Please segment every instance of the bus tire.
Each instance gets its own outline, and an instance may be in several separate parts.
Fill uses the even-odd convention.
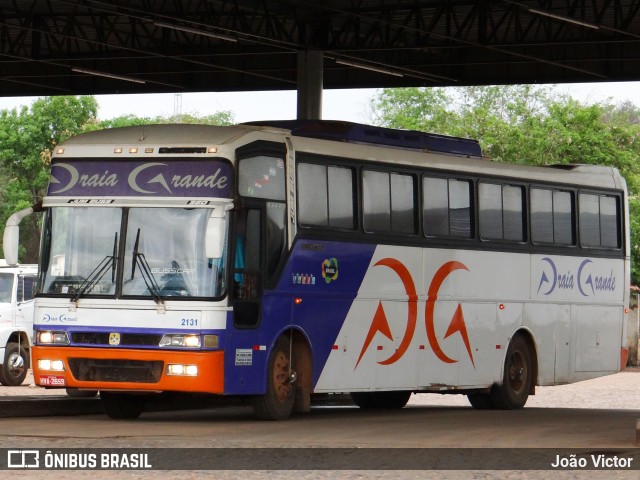
[[[533,371],[530,347],[524,335],[516,334],[512,339],[507,350],[504,367],[502,384],[494,386],[491,393],[491,399],[494,407],[498,409],[511,410],[522,408],[525,404],[528,398],[531,388],[533,379],[532,375]]]
[[[20,386],[24,381],[28,372],[29,367],[28,362],[29,357],[25,348],[17,343],[13,342],[8,342],[5,351],[4,362],[0,368],[0,384],[7,386]]]
[[[473,394],[468,394],[467,397],[469,402],[474,409],[481,410],[489,410],[494,408],[493,402],[490,394],[484,393],[475,393]]]
[[[100,392],[101,401],[107,415],[113,419],[133,419],[139,417],[144,410],[148,398],[144,395],[126,394],[122,393],[106,392]]]
[[[359,407],[363,409],[401,409],[406,405],[411,395],[412,391],[381,391],[377,392],[351,392],[351,397],[354,403]]]
[[[292,382],[292,377],[295,377],[295,359],[291,358],[289,342],[288,337],[280,337],[274,346],[270,354],[267,372],[267,390],[265,394],[253,396],[251,400],[254,412],[257,417],[262,420],[285,420],[290,417],[294,407],[296,387]]]

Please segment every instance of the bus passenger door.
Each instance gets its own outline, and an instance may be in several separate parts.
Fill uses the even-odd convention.
[[[258,326],[260,319],[260,295],[262,288],[261,262],[262,258],[262,210],[258,208],[245,208],[236,213],[233,239],[234,245],[234,260],[232,278],[232,293],[233,297],[234,325],[239,328],[254,328]]]

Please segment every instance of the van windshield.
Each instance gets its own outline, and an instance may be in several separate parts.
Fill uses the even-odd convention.
[[[14,276],[14,274],[0,273],[0,303],[11,303],[12,299]]]

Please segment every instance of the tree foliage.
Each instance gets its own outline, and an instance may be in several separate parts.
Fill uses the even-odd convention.
[[[632,282],[640,283],[640,229],[640,185],[640,109],[628,101],[618,105],[607,103],[585,105],[566,95],[555,94],[552,88],[527,85],[511,86],[383,89],[370,101],[374,123],[384,126],[416,130],[478,139],[485,154],[495,161],[524,164],[543,165],[576,163],[606,165],[618,168],[627,181],[630,197],[630,209],[632,260]]]
[[[0,207],[0,220],[3,226],[11,214],[28,207],[42,199],[48,183],[50,162],[53,149],[60,142],[71,136],[82,132],[87,125],[95,123],[98,106],[94,97],[80,96],[82,97],[54,97],[38,99],[28,108],[0,111],[0,170],[2,174],[0,189],[2,200]],[[24,220],[21,227],[22,235],[22,258],[27,262],[33,262],[37,260],[40,227],[38,216],[31,216]]]
[[[202,117],[192,113],[188,114],[174,115],[166,117],[162,116],[152,117],[138,117],[129,114],[107,120],[102,120],[96,124],[96,129],[113,128],[129,126],[156,124],[193,124],[216,125],[221,126],[234,124],[234,116],[232,112],[228,111],[220,111],[213,114]]]
[[[98,121],[98,103],[94,96],[65,96],[63,97],[45,97],[37,100],[29,107],[0,111],[0,194],[2,201],[0,208],[0,222],[4,225],[9,216],[42,200],[48,184],[52,152],[57,145],[71,136],[90,130],[156,123],[195,123],[215,125],[227,125],[233,123],[233,113],[225,111],[202,117],[194,114],[166,117],[143,118],[127,115],[110,120]],[[21,245],[20,258],[22,262],[33,263],[37,261],[40,235],[40,220],[38,216],[33,215],[23,220],[21,226]]]

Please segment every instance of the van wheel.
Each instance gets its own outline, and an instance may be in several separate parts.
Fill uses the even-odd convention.
[[[6,345],[4,362],[0,369],[0,383],[5,386],[18,386],[22,384],[26,377],[28,370],[28,357],[27,352],[20,344],[13,342],[11,342]]]
[[[491,394],[491,399],[495,408],[499,409],[510,410],[522,408],[526,404],[533,381],[532,374],[533,370],[530,349],[528,342],[522,335],[517,334],[512,339],[507,350],[505,361],[502,384],[493,388]]]
[[[258,395],[251,398],[254,411],[257,417],[262,420],[284,420],[290,417],[295,401],[295,386],[293,385],[296,375],[294,368],[296,363],[290,354],[289,342],[286,337],[280,337],[273,348],[269,358],[267,373],[267,392],[263,395]]]

